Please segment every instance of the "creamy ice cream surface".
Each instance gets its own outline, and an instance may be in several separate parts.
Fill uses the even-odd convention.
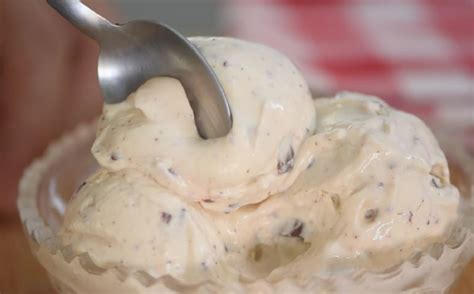
[[[112,269],[118,279],[106,278],[100,289],[121,289],[138,293],[166,292],[233,293],[258,292],[303,293],[348,291],[335,277],[357,269],[372,272],[383,272],[405,262],[415,254],[447,241],[457,220],[459,193],[450,183],[447,162],[431,132],[418,118],[391,108],[378,98],[354,93],[342,93],[333,98],[312,100],[307,85],[293,64],[277,52],[264,46],[228,38],[191,38],[215,71],[225,90],[233,115],[234,124],[230,133],[222,138],[202,140],[197,133],[191,109],[179,81],[164,77],[154,78],[143,85],[123,103],[105,106],[92,152],[102,167],[81,185],[68,206],[58,239],[76,255],[87,253],[93,264],[101,271]],[[387,291],[402,291],[428,278],[432,269],[420,267],[417,274],[391,283]],[[85,291],[84,279],[63,279],[73,291]]]
[[[202,140],[197,133],[192,112],[183,89],[177,80],[168,78],[156,78],[146,83],[124,103],[105,107],[102,125],[92,151],[101,165],[111,171],[127,168],[138,169],[147,174],[162,186],[191,201],[197,201],[207,208],[220,211],[232,211],[243,205],[260,202],[269,196],[287,188],[300,172],[302,166],[293,166],[294,155],[315,127],[315,111],[308,88],[304,80],[290,61],[275,51],[264,46],[233,39],[195,38],[193,42],[203,53],[218,76],[229,100],[233,115],[233,128],[226,137],[213,140]]]

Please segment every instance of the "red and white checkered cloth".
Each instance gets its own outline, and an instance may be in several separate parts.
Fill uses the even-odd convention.
[[[230,35],[263,43],[280,50],[290,57],[301,69],[313,88],[324,93],[332,93],[342,90],[351,90],[379,96],[395,107],[414,113],[431,123],[447,125],[453,130],[460,130],[467,145],[474,149],[474,0],[379,0],[365,1],[343,0],[234,0],[228,2],[225,17]]]

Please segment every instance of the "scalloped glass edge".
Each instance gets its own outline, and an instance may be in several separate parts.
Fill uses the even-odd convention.
[[[96,264],[87,252],[73,253],[71,247],[59,245],[53,232],[40,215],[37,205],[36,197],[39,184],[44,172],[48,169],[49,163],[54,162],[61,154],[63,150],[67,150],[78,142],[88,139],[96,130],[97,121],[80,125],[74,130],[68,133],[49,146],[43,156],[35,160],[25,171],[19,185],[19,193],[17,204],[24,230],[33,253],[37,253],[41,248],[45,248],[52,257],[59,254],[68,265],[77,260],[84,271],[93,275],[102,275],[108,272],[112,272],[118,281],[122,282],[130,278],[135,279],[145,288],[152,286],[164,279],[179,285],[179,281],[170,276],[154,277],[145,271],[138,271],[129,273],[124,269],[114,267],[102,268]],[[463,199],[464,208],[461,220],[456,226],[451,237],[445,244],[437,243],[431,245],[427,250],[414,253],[411,258],[406,261],[381,272],[372,272],[360,269],[338,276],[338,280],[351,284],[359,284],[367,282],[373,283],[382,280],[396,279],[404,271],[418,268],[425,263],[431,261],[437,261],[449,252],[453,253],[457,250],[465,250],[461,255],[466,258],[474,257],[474,159],[463,152],[457,144],[451,143],[448,149],[452,151],[458,161],[464,163],[463,168],[467,169],[470,182],[470,199]],[[59,288],[68,287],[64,285],[57,285],[60,281],[50,276],[54,285]],[[459,261],[451,266],[462,267],[466,262]],[[267,283],[264,278],[251,283]]]

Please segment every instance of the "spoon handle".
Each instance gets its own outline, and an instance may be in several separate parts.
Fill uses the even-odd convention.
[[[47,0],[48,4],[56,10],[71,23],[82,32],[98,42],[103,41],[110,32],[115,30],[116,26],[100,15],[95,12],[84,4],[79,0]]]

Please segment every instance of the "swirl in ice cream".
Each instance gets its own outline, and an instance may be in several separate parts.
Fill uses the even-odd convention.
[[[136,277],[98,285],[99,289],[119,289],[135,292],[171,291],[180,292],[313,291],[328,288],[323,279],[346,269],[360,268],[379,271],[401,263],[416,252],[447,239],[457,218],[459,193],[450,183],[446,159],[428,128],[416,117],[393,109],[377,98],[354,93],[342,93],[333,98],[312,100],[306,83],[293,64],[284,56],[265,46],[227,38],[191,38],[215,71],[227,95],[235,123],[228,136],[210,140],[201,139],[196,130],[192,112],[179,81],[164,77],[154,78],[144,84],[123,103],[105,106],[92,152],[102,167],[84,183],[68,207],[59,237],[62,243],[78,254],[86,252],[100,269],[113,269],[125,277]],[[81,281],[68,281],[69,286],[76,291],[85,291]]]

